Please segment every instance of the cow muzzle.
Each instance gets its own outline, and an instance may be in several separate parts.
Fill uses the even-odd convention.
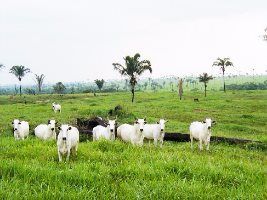
[[[66,137],[61,138],[64,140],[62,141],[66,141]]]

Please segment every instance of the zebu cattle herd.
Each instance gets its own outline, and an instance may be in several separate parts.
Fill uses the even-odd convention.
[[[116,119],[112,120],[108,120],[108,123],[106,127],[99,125],[93,128],[93,141],[96,141],[102,139],[113,141],[115,140],[115,134],[117,129],[117,139],[118,138],[125,142],[128,142],[134,145],[142,146],[144,139],[153,140],[156,147],[159,141],[160,147],[162,147],[165,133],[165,125],[168,120],[160,119],[156,124],[148,124],[146,119],[136,119],[134,124],[121,124],[116,130]],[[71,152],[77,154],[78,145],[79,141],[79,132],[77,128],[67,124],[63,124],[58,128],[59,132],[57,137],[56,134],[56,121],[51,119],[47,124],[41,124],[36,127],[34,131],[36,137],[42,140],[57,140],[57,144],[58,156],[60,163],[62,160],[62,156],[66,154],[66,160],[68,161]],[[209,150],[210,139],[211,135],[211,126],[216,122],[208,118],[204,121],[200,122],[198,121],[192,122],[189,128],[190,133],[191,145],[192,150],[193,148],[193,139],[199,140],[199,149],[202,150],[203,148],[202,142],[206,145],[206,149]],[[15,140],[23,140],[28,137],[29,133],[29,123],[25,121],[21,121],[16,119],[12,122],[14,135]],[[61,112],[61,105],[54,103],[52,105],[54,112]]]

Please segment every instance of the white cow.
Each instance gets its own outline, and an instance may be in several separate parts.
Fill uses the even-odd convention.
[[[159,140],[161,148],[163,144],[163,141],[165,133],[165,124],[167,121],[168,120],[161,119],[156,123],[158,124],[146,124],[144,125],[144,129],[143,133],[144,137],[150,140],[154,140],[154,145],[157,146],[157,143]]]
[[[29,132],[29,123],[25,121],[21,121],[17,119],[16,119],[12,122],[13,126],[13,129],[15,140],[20,140],[20,139],[24,140],[27,136],[28,138]]]
[[[107,126],[108,127],[106,127],[99,125],[93,128],[93,141],[99,140],[99,139],[103,138],[107,140],[113,140],[111,141],[115,140],[115,129],[116,119],[114,120],[109,120]]]
[[[56,122],[55,120],[48,120],[48,124],[42,124],[38,125],[35,129],[35,133],[36,137],[37,137],[43,140],[47,140],[52,139],[56,140],[56,132],[55,128]]]
[[[144,126],[146,123],[146,119],[137,119],[134,124],[135,125],[123,124],[117,128],[117,136],[121,138],[122,140],[126,142],[130,142],[134,145],[137,145],[142,146],[143,144],[144,136],[143,134]]]
[[[68,161],[69,160],[70,152],[75,152],[76,156],[77,155],[77,151],[79,140],[79,132],[77,128],[66,124],[60,126],[59,129],[60,131],[57,138],[57,142],[58,152],[59,162],[63,161],[62,160],[62,155],[63,155],[67,154],[66,161]]]
[[[61,113],[61,105],[60,104],[56,104],[54,101],[52,104],[52,108],[56,114],[57,111]]]
[[[192,148],[193,150],[193,139],[199,140],[199,149],[202,150],[203,150],[202,141],[206,145],[206,149],[209,150],[210,139],[211,135],[211,128],[212,124],[215,124],[215,121],[213,121],[209,118],[208,117],[205,121],[201,122],[196,121],[196,122],[191,123],[189,130],[190,128],[191,149]]]

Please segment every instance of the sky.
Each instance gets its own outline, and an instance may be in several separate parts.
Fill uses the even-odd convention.
[[[230,57],[235,66],[228,69],[228,73],[252,73],[255,68],[255,73],[266,74],[267,66],[267,43],[262,40],[261,36],[267,26],[267,0],[261,0],[137,0],[133,1],[127,0],[42,0],[0,0],[0,62],[6,67],[0,71],[0,85],[13,84],[19,82],[12,74],[8,73],[10,68],[15,65],[23,65],[31,69],[32,73],[23,78],[23,84],[34,84],[34,74],[46,74],[45,83],[92,81],[96,79],[122,79],[118,72],[114,71],[112,63],[117,62],[124,64],[123,57],[129,55],[133,56],[137,52],[141,54],[141,59],[147,59],[151,61],[153,72],[151,76],[147,71],[143,77],[151,77],[197,75],[204,72],[212,74],[219,74],[219,68],[212,67],[213,61],[218,57]]]

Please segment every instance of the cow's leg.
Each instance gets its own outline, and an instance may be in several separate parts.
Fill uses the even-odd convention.
[[[192,151],[193,149],[193,137],[190,133],[191,146]]]
[[[68,146],[67,152],[67,156],[66,161],[69,161],[70,153],[70,148]]]
[[[200,138],[199,143],[199,149],[202,150],[203,150],[202,141]]]
[[[62,156],[59,150],[58,149],[58,154],[59,162],[62,162]]]

